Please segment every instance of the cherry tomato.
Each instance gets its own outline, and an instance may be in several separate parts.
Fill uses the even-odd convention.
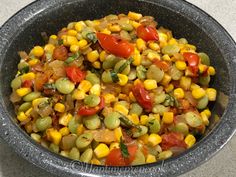
[[[85,76],[85,72],[81,71],[80,68],[79,68],[75,66],[72,66],[68,67],[64,70],[66,70],[66,73],[70,80],[75,83],[79,83],[80,81],[84,80]]]
[[[168,71],[170,67],[170,64],[164,61],[162,61],[158,59],[154,59],[153,62],[153,64],[157,65],[156,66],[164,71]]]
[[[172,147],[180,147],[187,148],[187,146],[185,142],[184,143],[184,138],[182,134],[180,133],[171,132],[171,133],[166,134],[162,135],[162,141],[160,145],[162,149],[163,150],[167,150],[171,148]]]
[[[22,83],[22,87],[26,87],[31,88],[33,84],[32,80],[26,80]]]
[[[148,112],[152,110],[153,104],[152,100],[147,90],[145,90],[144,86],[140,83],[139,83],[135,85],[134,86],[132,89],[133,94],[139,104],[145,109],[147,110],[145,111],[149,111]]]
[[[159,40],[159,37],[157,31],[154,27],[150,26],[147,26],[141,25],[136,29],[137,35],[140,39],[141,38],[146,41],[153,40]]]
[[[126,166],[131,164],[135,157],[136,152],[138,148],[137,145],[131,145],[127,146],[127,147],[129,154],[128,158],[124,158],[122,155],[121,150],[122,149],[118,148],[111,150],[109,154],[106,158],[105,165],[112,166]]]
[[[117,37],[110,35],[98,32],[97,35],[97,36],[99,43],[103,49],[117,56],[127,58],[132,54],[134,50],[134,46],[127,41],[119,39]]]
[[[196,76],[198,71],[198,65],[200,60],[198,55],[194,53],[188,52],[187,52],[183,53],[183,55],[184,59],[188,62],[188,66],[189,66],[194,76]]]

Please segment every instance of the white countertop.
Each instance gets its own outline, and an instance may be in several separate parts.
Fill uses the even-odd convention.
[[[220,152],[208,161],[197,168],[181,176],[182,177],[236,177],[236,134]],[[52,177],[52,175],[34,166],[20,157],[16,154],[0,139],[0,177]],[[232,36],[236,41],[236,0],[187,0],[196,5],[214,17],[217,21],[221,23]],[[9,18],[16,12],[34,0],[0,0],[0,5],[1,9],[0,14],[0,26]]]

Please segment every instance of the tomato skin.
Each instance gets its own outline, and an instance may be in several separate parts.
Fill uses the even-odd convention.
[[[159,37],[157,32],[155,28],[151,26],[147,26],[141,25],[136,29],[137,35],[140,39],[141,38],[146,41],[155,40],[157,40],[155,41],[159,40]]]
[[[98,41],[102,48],[111,53],[117,56],[127,58],[132,54],[134,50],[134,46],[127,41],[118,39],[114,36],[98,32],[96,35],[97,35]]]
[[[167,150],[171,148],[172,147],[180,147],[187,148],[187,146],[185,142],[184,143],[184,138],[182,134],[181,133],[171,132],[172,133],[165,134],[160,137],[162,137],[162,141],[160,145],[162,149],[163,150]]]
[[[183,55],[184,59],[188,62],[188,66],[189,66],[194,76],[196,76],[198,71],[198,67],[200,59],[198,55],[194,53],[188,52],[187,52],[183,53]]]
[[[170,64],[164,61],[162,61],[158,59],[154,59],[153,62],[153,64],[157,65],[156,66],[164,71],[168,71],[170,67]]]
[[[135,87],[132,88],[132,92],[137,101],[146,111],[150,112],[152,110],[153,104],[152,100],[147,90],[145,90],[144,86],[140,83],[137,84],[133,86]]]
[[[66,73],[66,74],[71,81],[75,83],[78,83],[82,81],[83,80],[84,80],[86,74],[79,68],[75,66],[71,66],[66,68],[65,67]]]
[[[131,164],[135,157],[135,155],[137,151],[138,148],[137,145],[131,145],[127,146],[127,148],[129,153],[129,157],[128,158],[124,158],[122,155],[121,150],[122,149],[118,148],[111,150],[107,157],[106,158],[105,165],[110,166],[126,166]]]
[[[34,85],[33,84],[32,80],[26,80],[22,83],[22,87],[26,87],[30,88]]]

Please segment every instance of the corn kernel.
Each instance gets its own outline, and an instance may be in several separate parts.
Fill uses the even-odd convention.
[[[107,145],[103,143],[100,143],[94,150],[94,152],[97,158],[101,158],[106,157],[109,153],[110,151]]]
[[[106,58],[107,55],[106,51],[103,50],[100,54],[99,57],[100,61],[103,62]]]
[[[21,97],[25,96],[26,95],[31,92],[31,89],[29,88],[20,88],[16,90],[17,95]]]
[[[181,88],[176,88],[178,89],[174,89],[174,96],[178,99],[180,99],[184,98],[185,94],[183,89]]]
[[[148,142],[151,146],[155,146],[161,143],[162,141],[161,135],[160,137],[158,134],[151,133],[153,134],[150,134],[148,138]]]
[[[171,59],[169,55],[167,54],[166,54],[162,56],[162,59],[165,61],[171,61]]]
[[[28,119],[28,118],[25,114],[24,112],[19,112],[17,116],[17,119],[21,122],[22,122]]]
[[[173,84],[169,84],[166,88],[165,86],[165,91],[168,93],[172,91],[174,89],[174,85]]]
[[[62,136],[61,133],[56,130],[55,130],[51,132],[50,135],[51,140],[55,145],[59,145],[59,144],[61,141]]]
[[[147,58],[152,61],[152,60],[156,59],[160,59],[159,60],[161,59],[159,54],[155,52],[150,52],[147,54]]]
[[[126,116],[128,115],[129,110],[124,106],[120,104],[115,104],[114,109],[114,111],[116,111]]]
[[[110,104],[111,102],[115,102],[116,101],[116,97],[112,94],[109,93],[105,94],[103,96],[106,104]]]
[[[188,134],[184,140],[188,147],[188,148],[192,147],[195,143],[196,142],[196,138],[191,134]]]
[[[171,38],[168,42],[169,45],[177,45],[178,43],[176,39],[175,38]]]
[[[168,38],[166,34],[165,33],[161,33],[160,31],[159,36],[159,41],[162,42],[166,42]]]
[[[117,141],[120,142],[120,140],[123,136],[122,130],[121,127],[119,127],[114,130],[115,136]]]
[[[65,105],[61,103],[56,103],[54,107],[54,110],[58,112],[62,112],[61,113],[65,111]]]
[[[190,88],[191,91],[194,89],[200,88],[200,86],[194,83],[191,83]]]
[[[201,64],[199,64],[198,67],[200,73],[204,73],[208,68],[207,65]]]
[[[33,110],[32,106],[31,108],[28,109],[25,113],[25,114],[28,118]]]
[[[211,111],[209,109],[205,109],[204,111],[208,118],[211,116]]]
[[[189,90],[191,86],[191,78],[190,77],[182,76],[180,80],[180,87],[184,89],[185,90]]]
[[[195,99],[199,99],[206,95],[206,91],[202,88],[197,88],[192,90],[192,95]]]
[[[156,162],[156,157],[154,155],[150,154],[148,154],[146,158],[146,163],[152,163]]]
[[[107,34],[110,35],[111,33],[111,31],[106,28],[102,30],[101,33]]]
[[[152,90],[157,88],[157,84],[156,80],[150,79],[148,79],[144,81],[144,86],[146,90]]]
[[[117,75],[119,79],[119,80],[118,84],[122,86],[126,85],[128,81],[128,76],[123,74],[117,74]]]
[[[139,51],[142,51],[146,49],[146,43],[143,39],[139,38],[136,40],[136,45]]]
[[[94,95],[100,96],[101,92],[101,88],[100,84],[94,84],[91,88],[89,93],[92,94],[96,94]]]
[[[93,62],[94,62],[99,58],[99,54],[97,50],[96,50],[89,52],[87,55],[87,57],[88,61]]]
[[[145,134],[141,136],[137,139],[139,140],[143,142],[143,143],[147,145],[149,141],[148,142],[149,136],[148,134]]]
[[[200,114],[203,122],[204,124],[204,125],[208,126],[209,125],[209,121],[207,116],[203,110]]]
[[[95,26],[96,26],[100,24],[100,21],[98,20],[93,20],[94,27]]]
[[[72,36],[66,36],[63,40],[63,45],[67,46],[76,45],[78,44],[78,41],[76,37]]]
[[[101,165],[101,163],[98,159],[94,158],[92,159],[91,159],[90,163],[96,165]]]
[[[146,115],[141,115],[140,118],[140,124],[142,125],[146,125],[148,121],[149,117]]]
[[[68,30],[67,35],[74,36],[78,35],[77,34],[77,31],[75,30]]]
[[[139,20],[142,18],[142,14],[137,13],[129,11],[128,16],[130,19],[138,21]]]
[[[209,66],[208,70],[208,74],[211,75],[215,75],[216,71],[215,73],[215,68],[211,66]]]
[[[176,68],[180,70],[185,70],[187,66],[185,62],[186,61],[176,61],[175,64]]]
[[[143,82],[139,79],[137,79],[134,81],[134,85],[136,85],[141,83]]]
[[[36,46],[31,50],[33,51],[31,51],[33,55],[37,57],[41,57],[44,53],[44,49],[40,46]]]
[[[120,147],[119,143],[115,142],[114,142],[112,143],[111,143],[109,147],[110,149],[110,151],[114,149],[116,149],[120,148]]]
[[[69,135],[70,133],[70,131],[68,127],[64,127],[59,130],[59,131],[62,135],[63,136]]]
[[[141,57],[140,53],[137,48],[135,48],[133,58],[133,62],[131,63],[135,66],[137,66],[141,64]]]
[[[59,119],[59,124],[66,126],[68,126],[69,123],[73,116],[69,113],[68,114],[64,113]]]
[[[84,39],[83,39],[78,42],[79,48],[83,48],[89,43]]]
[[[33,80],[35,78],[35,74],[32,72],[28,72],[30,73],[23,74],[21,77],[22,81],[24,82],[26,80]]]
[[[79,90],[77,89],[75,90],[74,90],[72,94],[72,98],[78,100],[83,100],[84,99],[86,94],[85,93],[83,90]]]
[[[153,42],[150,42],[148,46],[150,47],[148,48],[151,48],[152,50],[156,50],[155,51],[160,49],[160,47],[157,43]]]
[[[70,51],[73,53],[75,53],[79,51],[79,45],[71,45],[70,47]]]
[[[91,89],[92,85],[90,81],[86,80],[82,80],[79,85],[78,88],[86,93],[87,92]]]
[[[167,124],[171,124],[172,123],[174,119],[174,115],[173,112],[164,112],[163,115],[163,119],[162,117],[163,122]]]
[[[121,31],[121,29],[119,25],[112,25],[108,26],[109,30],[112,32],[117,32]]]
[[[133,94],[133,92],[129,92],[129,97],[132,102],[136,102],[136,100]]]
[[[137,114],[132,114],[127,116],[128,118],[133,124],[138,125],[139,123],[139,118]]]
[[[77,22],[75,25],[75,28],[77,32],[81,32],[84,27],[86,26],[84,22],[80,21],[81,22]]]
[[[210,102],[211,101],[215,101],[216,99],[217,91],[213,88],[207,88],[206,90],[206,94]]]
[[[130,19],[130,23],[135,29],[139,27],[141,24],[135,21],[131,20]]]
[[[55,48],[56,47],[52,44],[48,44],[44,46],[44,50],[47,54],[48,53],[52,54]]]
[[[36,65],[39,61],[39,59],[32,59],[28,61],[28,64],[31,66]]]
[[[79,137],[79,135],[83,134],[84,130],[85,132],[85,126],[84,128],[83,124],[79,124],[76,130],[76,133]]]
[[[101,67],[101,63],[98,61],[96,61],[92,63],[92,66],[97,69],[100,69]]]
[[[129,100],[129,99],[126,94],[119,93],[121,94],[118,95],[118,99],[123,100]]]
[[[167,86],[171,80],[171,76],[165,73],[163,78],[160,83],[161,84],[165,86]]]
[[[56,40],[57,38],[57,36],[55,35],[51,35],[50,38]]]

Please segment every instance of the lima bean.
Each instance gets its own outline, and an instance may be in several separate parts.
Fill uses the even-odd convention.
[[[121,60],[115,64],[114,71],[118,73],[121,69],[121,67],[123,67],[123,65],[128,61],[126,60]],[[122,68],[121,74],[123,74],[128,75],[130,71],[130,64],[128,64],[125,68]]]
[[[160,160],[164,160],[171,157],[173,155],[172,151],[168,150],[164,151],[163,151],[159,153],[158,158]]]
[[[80,158],[80,151],[75,147],[74,147],[70,150],[69,154],[69,157],[74,160],[79,160]]]
[[[186,135],[190,132],[189,131],[188,125],[182,122],[178,123],[175,125],[174,131],[182,133],[185,135]]]
[[[86,149],[82,154],[80,158],[80,161],[87,163],[89,163],[91,161],[93,153],[93,151],[90,147],[89,149]]]
[[[103,82],[106,83],[112,83],[113,82],[110,71],[108,70],[107,70],[103,72],[101,77]]]
[[[169,111],[169,107],[165,107],[164,105],[158,104],[156,105],[154,105],[153,109],[152,107],[152,112],[158,114],[163,115],[164,112],[168,112]]]
[[[60,93],[67,94],[71,93],[74,89],[75,87],[74,83],[73,83],[69,80],[66,78],[59,78],[55,83],[55,85],[57,89]]]
[[[11,87],[16,90],[17,89],[21,87],[22,82],[20,77],[18,77],[14,78],[11,82]]]
[[[202,97],[201,99],[199,99],[196,107],[199,109],[203,109],[207,107],[208,103],[208,101],[209,101],[207,96]]]
[[[146,77],[146,73],[147,71],[145,67],[141,65],[140,65],[136,67],[137,76],[140,80],[144,80]]]
[[[69,121],[68,125],[68,129],[69,127],[70,132],[76,134],[78,125],[79,125],[78,121],[74,118],[76,117],[71,117],[73,118]]]
[[[100,97],[94,94],[91,94],[87,96],[84,98],[84,103],[90,107],[94,107],[98,105],[100,102]]]
[[[117,112],[112,112],[106,116],[104,120],[104,122],[105,126],[109,129],[114,129],[118,127],[119,127],[120,123],[120,119],[119,119],[121,115]]]
[[[137,138],[147,133],[148,132],[148,128],[146,126],[140,125],[139,128],[141,129],[135,129],[135,131],[133,133],[133,137],[136,138]]]
[[[201,52],[202,53],[198,53],[199,56],[202,64],[204,64],[208,66],[210,66],[210,60],[209,56],[205,53]]]
[[[175,65],[174,65],[170,68],[169,73],[169,74],[173,80],[178,80],[183,76],[183,72],[177,69]]]
[[[153,119],[148,120],[148,123],[147,124],[149,128],[149,132],[152,133],[158,133],[160,131],[161,125],[160,127],[160,122],[156,119],[155,118]]]
[[[135,153],[135,158],[132,162],[131,164],[134,165],[138,165],[145,164],[145,157],[143,153],[142,154],[141,150],[137,150],[136,155]]]
[[[51,143],[49,147],[50,150],[55,153],[59,153],[59,146],[52,143]]]
[[[143,110],[143,108],[137,103],[132,103],[131,106],[131,108],[129,112],[130,116],[132,114],[137,114],[139,116],[142,114]]]
[[[110,69],[114,67],[118,61],[119,61],[121,60],[113,55],[108,55],[104,61],[103,61],[102,65],[103,69]]]
[[[89,82],[93,85],[98,84],[100,84],[100,80],[97,75],[91,72],[88,72],[86,76],[86,80],[91,81]]]
[[[24,102],[23,105],[22,103],[18,109],[19,112],[24,112],[28,110],[30,108],[31,108],[32,105],[31,102]]]
[[[195,128],[196,127],[197,127],[203,124],[202,120],[200,116],[193,112],[189,112],[185,114],[185,119],[188,125]]]
[[[23,97],[23,100],[27,102],[33,101],[35,99],[40,97],[41,96],[41,92],[32,92]]]
[[[166,96],[165,92],[161,92],[160,94],[156,95],[155,95],[154,99],[154,103],[157,104],[163,103],[165,101],[166,97]]]
[[[172,55],[179,52],[180,51],[180,47],[179,49],[178,45],[172,44],[174,45],[166,45],[166,46],[162,48],[162,53],[170,55]]]
[[[146,75],[148,79],[153,79],[157,81],[158,82],[159,82],[163,79],[164,75],[164,71],[161,70],[161,69],[154,65],[151,65],[147,71]]]
[[[94,130],[100,127],[101,125],[101,121],[98,115],[96,114],[94,115],[83,117],[83,122],[86,128],[88,128],[90,130]]]
[[[37,119],[35,123],[36,127],[39,131],[44,131],[49,128],[51,127],[52,122],[52,118],[48,116],[47,117],[39,118]]]
[[[208,85],[210,81],[210,76],[208,75],[206,76],[200,76],[198,82],[203,86],[208,86]]]
[[[88,147],[91,143],[93,139],[93,134],[89,132],[88,133],[84,133],[79,136],[76,140],[76,144],[77,148],[82,149]]]

